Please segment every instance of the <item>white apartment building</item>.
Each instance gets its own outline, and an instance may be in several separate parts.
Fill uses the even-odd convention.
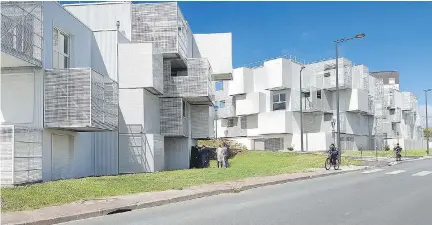
[[[290,58],[282,57],[275,59],[267,60],[250,68],[245,67],[233,69],[233,81],[217,81],[215,85],[215,92],[217,111],[217,136],[232,139],[242,143],[249,149],[278,151],[291,149],[301,150],[300,123],[300,104],[303,112],[304,150],[309,151],[326,150],[331,143],[336,143],[336,82],[335,59],[306,64],[302,72],[302,87],[300,88],[300,72],[303,65]],[[365,65],[355,65],[349,59],[339,58],[340,113],[341,143],[342,150],[364,150],[381,149],[388,143],[392,148],[398,141],[405,149],[421,149],[425,144],[422,135],[417,112],[417,103],[415,97],[409,92],[399,92],[393,84],[391,89],[383,84],[383,79],[372,76]]]
[[[1,2],[1,35],[0,121],[1,185],[15,185],[24,183],[91,176],[110,175],[189,168],[190,148],[200,139],[214,138],[214,92],[212,80],[232,78],[232,42],[231,33],[206,34],[193,34],[176,3],[157,3],[135,4],[128,2],[119,2],[61,5],[56,2]]]

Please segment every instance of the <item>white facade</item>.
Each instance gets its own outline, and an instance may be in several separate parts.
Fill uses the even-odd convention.
[[[302,71],[302,87],[300,88],[300,72],[302,65],[294,60],[285,58],[279,58],[266,61],[255,67],[249,68],[242,67],[233,70],[233,79],[228,81],[219,81],[215,82],[216,92],[216,103],[218,107],[217,136],[236,140],[251,149],[262,150],[284,150],[293,149],[299,151],[301,147],[300,126],[300,104],[303,112],[303,138],[305,151],[321,151],[327,149],[331,143],[336,143],[336,108],[335,59],[305,65]],[[417,104],[414,96],[410,93],[402,93],[390,87],[383,85],[382,79],[372,76],[365,65],[354,65],[350,60],[342,58],[339,61],[340,96],[339,100],[340,112],[341,144],[342,150],[363,150],[383,149],[386,144],[393,146],[398,141],[404,149],[419,149],[425,145],[419,132],[420,128],[416,122],[418,118],[416,110]],[[398,132],[400,139],[395,139]],[[236,114],[230,113],[232,108]]]
[[[9,157],[2,157],[1,185],[14,185],[24,183],[81,177],[157,171],[189,168],[191,146],[196,144],[199,139],[214,138],[214,111],[212,102],[214,97],[211,79],[219,76],[228,79],[232,76],[232,54],[231,33],[209,34],[193,34],[176,3],[153,3],[147,4],[117,3],[101,3],[61,5],[56,2],[27,3],[19,7],[13,2],[1,3],[2,27],[10,22],[9,17],[20,15],[24,18],[32,11],[32,23],[26,23],[33,31],[26,40],[14,37],[20,30],[10,30],[2,41],[2,54],[0,84],[0,120],[1,154]],[[167,39],[154,40],[153,34],[143,30],[150,16],[149,12],[160,22],[177,20],[184,25],[179,29],[176,24],[172,30],[165,30]],[[178,125],[179,121],[183,132],[181,136],[168,133],[171,125]],[[172,10],[178,17],[164,17],[165,10]],[[177,108],[169,102],[180,102]],[[178,37],[174,43],[170,37]]]

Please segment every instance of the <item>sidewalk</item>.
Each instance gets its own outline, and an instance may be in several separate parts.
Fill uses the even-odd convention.
[[[211,184],[206,184],[192,187],[181,190],[171,190],[156,192],[110,197],[103,199],[86,200],[68,204],[43,208],[32,211],[25,211],[5,213],[1,213],[1,220],[2,224],[53,224],[82,219],[106,215],[112,212],[124,210],[128,211],[136,209],[153,207],[162,205],[225,193],[233,193],[259,187],[301,180],[309,179],[364,169],[367,168],[364,166],[345,166],[336,171],[332,170],[326,171],[324,168],[312,169],[307,172],[291,174],[285,174],[274,176],[249,178],[247,179],[236,181]]]

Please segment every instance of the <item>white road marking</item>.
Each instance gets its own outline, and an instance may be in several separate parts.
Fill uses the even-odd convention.
[[[393,175],[405,172],[405,170],[394,170],[396,171],[388,172],[385,174],[392,175]]]
[[[375,169],[367,171],[365,171],[361,173],[367,174],[376,172],[383,171],[383,169]]]
[[[424,176],[428,175],[432,173],[432,171],[424,171],[411,175],[414,176]]]

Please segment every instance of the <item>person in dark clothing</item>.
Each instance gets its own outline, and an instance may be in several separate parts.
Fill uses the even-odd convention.
[[[200,149],[199,151],[200,153],[202,168],[207,168],[208,166],[209,151],[204,144]]]
[[[334,165],[336,158],[337,160],[338,155],[338,151],[334,144],[331,144],[329,148],[329,152],[331,155],[331,161]]]

